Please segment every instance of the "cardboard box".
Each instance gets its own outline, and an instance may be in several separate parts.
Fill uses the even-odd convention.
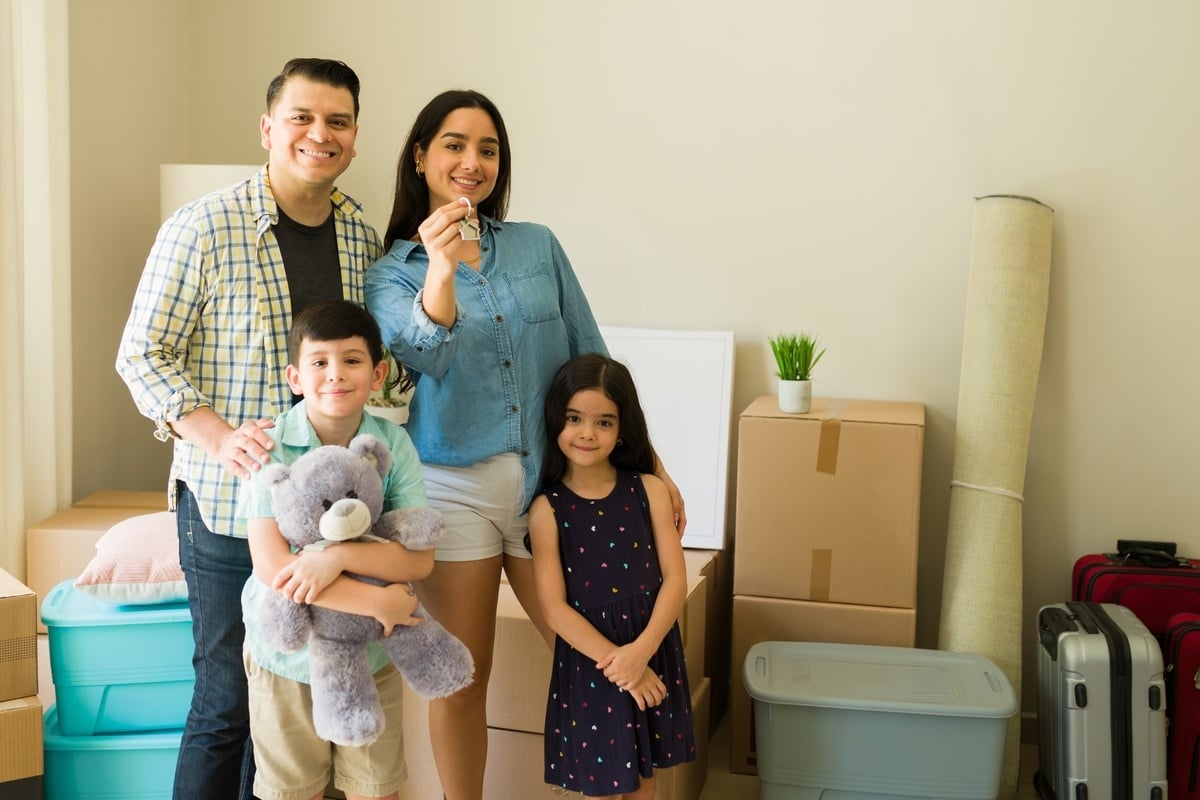
[[[23,584],[6,571],[0,569],[0,702],[37,695],[38,689],[37,641],[36,634],[36,600],[33,590]]]
[[[689,574],[704,576],[707,580],[704,674],[712,679],[711,695],[710,736],[714,731],[727,710],[730,679],[730,654],[732,605],[733,550],[729,549],[720,551],[685,548],[684,552]],[[695,671],[689,668],[689,677],[694,681],[699,677]]]
[[[561,788],[544,783],[544,740],[542,734],[488,728],[488,757],[485,774],[485,797],[559,800],[564,796]],[[659,771],[655,796],[656,800],[698,800],[708,773],[708,739],[703,733],[708,727],[711,681],[706,678],[692,684],[692,698],[698,753],[695,761],[666,770]]]
[[[552,652],[521,606],[508,583],[502,583],[499,591],[496,634],[487,703],[487,718],[489,726],[494,728],[540,734],[544,731],[546,702],[552,664]],[[681,619],[681,636],[686,626],[685,659],[690,656],[702,662],[706,638],[704,609],[707,599],[707,582],[703,576],[691,575],[688,580],[689,593]],[[703,673],[693,676],[689,666],[689,677],[696,681],[703,677]],[[689,610],[688,606],[694,601],[696,606]]]
[[[918,533],[925,408],[921,404],[815,398],[810,414],[781,414],[775,396],[763,396],[747,407],[740,417],[733,593],[743,595],[904,608],[916,606]]]
[[[734,667],[730,706],[731,729],[730,752],[730,772],[756,775],[757,769],[752,704],[743,679],[743,669],[747,653],[754,644],[765,641],[824,642],[912,647],[915,643],[916,614],[914,609],[905,609],[742,596],[733,597],[733,641],[731,662]]]
[[[122,507],[143,509],[143,512],[164,511],[168,509],[168,500],[166,491],[146,491],[106,490],[93,493],[75,503],[75,507]]]
[[[75,506],[58,512],[30,527],[26,533],[27,557],[27,580],[37,597],[38,606],[37,631],[45,634],[46,630],[40,619],[40,605],[53,587],[64,580],[77,578],[96,554],[96,542],[113,525],[128,518],[148,513],[145,508],[123,506],[119,507],[83,507]]]
[[[6,800],[42,800],[44,764],[42,715],[43,709],[37,697],[31,696],[0,701],[0,796]]]

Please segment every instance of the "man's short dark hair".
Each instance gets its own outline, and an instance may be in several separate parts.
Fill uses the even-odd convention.
[[[314,58],[296,58],[287,62],[279,74],[270,83],[266,95],[267,113],[272,112],[288,80],[297,77],[339,88],[345,88],[352,94],[355,120],[357,121],[360,107],[359,103],[360,81],[355,72],[343,62],[338,60]]]

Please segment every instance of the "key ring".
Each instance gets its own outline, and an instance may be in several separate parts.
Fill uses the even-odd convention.
[[[481,237],[480,226],[478,221],[471,219],[471,215],[472,207],[469,198],[464,198],[467,203],[467,216],[458,222],[461,239],[465,241],[478,241]]]

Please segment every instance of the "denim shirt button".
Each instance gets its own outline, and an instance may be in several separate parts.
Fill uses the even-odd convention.
[[[509,368],[513,367],[512,366],[512,361],[508,359],[505,359],[502,363],[504,367]]]
[[[511,405],[513,406],[510,406],[510,411],[513,413],[517,413],[519,408],[515,405]]]
[[[502,314],[497,314],[494,318],[496,322],[503,322],[504,318]]]

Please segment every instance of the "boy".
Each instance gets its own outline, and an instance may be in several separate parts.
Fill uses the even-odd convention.
[[[315,552],[293,554],[275,522],[269,488],[258,472],[243,487],[238,518],[245,521],[254,572],[242,593],[246,632],[244,658],[249,687],[251,732],[257,766],[253,793],[264,800],[320,800],[331,774],[348,799],[393,798],[408,775],[403,756],[401,709],[402,678],[376,644],[368,650],[386,720],[386,731],[373,745],[346,748],[319,739],[313,729],[307,646],[296,652],[280,652],[264,641],[256,621],[260,598],[272,589],[295,601],[376,617],[388,635],[394,626],[419,623],[412,615],[417,602],[406,582],[426,577],[433,568],[433,550],[412,552],[393,542],[346,542]],[[422,468],[406,432],[398,426],[365,413],[366,399],[388,379],[379,329],[367,310],[347,300],[312,305],[295,318],[289,338],[288,384],[302,399],[266,429],[274,442],[270,459],[285,466],[319,445],[347,445],[356,434],[371,433],[386,443],[393,455],[393,466],[384,480],[385,510],[426,504]],[[345,570],[389,581],[387,586],[374,586],[340,576]]]

